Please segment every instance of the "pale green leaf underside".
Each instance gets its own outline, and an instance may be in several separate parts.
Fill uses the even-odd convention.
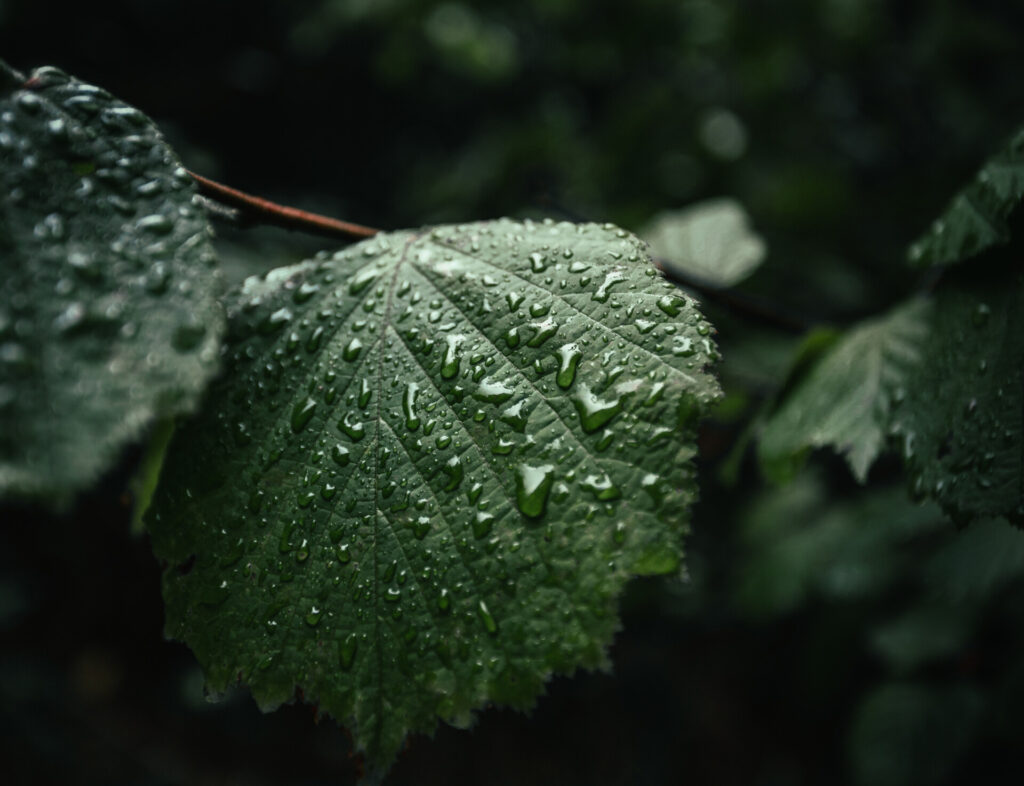
[[[715,199],[681,210],[659,213],[640,234],[650,245],[652,255],[660,260],[670,272],[677,271],[715,287],[733,286],[749,276],[763,261],[766,251],[764,240],[750,229],[748,216],[740,204],[730,199]]]
[[[944,212],[920,238],[909,248],[908,257],[911,264],[922,267],[954,264],[1010,239],[1010,231],[1007,221],[1024,196],[1024,129],[1020,129],[1000,152],[987,161],[977,174],[975,180],[956,194]]]
[[[27,81],[0,61],[0,428],[0,496],[25,496],[58,502],[91,482],[116,458],[119,449],[155,417],[188,410],[214,371],[223,324],[207,221],[193,202],[191,181],[148,118],[103,91],[48,68],[36,70]]]
[[[759,448],[761,462],[771,474],[781,479],[791,474],[803,453],[812,448],[831,446],[844,455],[857,478],[863,482],[869,468],[885,445],[889,416],[896,398],[903,395],[927,328],[925,321],[929,303],[915,299],[881,318],[867,322],[852,330],[833,346],[796,387],[769,421],[762,433]]]
[[[297,690],[352,728],[356,744],[375,766],[387,767],[408,731],[431,731],[438,717],[463,725],[488,700],[528,708],[550,674],[606,665],[605,648],[617,626],[616,597],[631,574],[668,572],[678,567],[688,506],[694,499],[694,420],[718,392],[705,367],[718,356],[694,303],[657,275],[637,238],[610,226],[502,221],[379,236],[349,249],[247,281],[233,308],[225,379],[214,387],[203,416],[182,427],[172,444],[150,521],[155,551],[166,562],[167,633],[190,643],[215,691],[242,679],[265,708],[290,700]]]

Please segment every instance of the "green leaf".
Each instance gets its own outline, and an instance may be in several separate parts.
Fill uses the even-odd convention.
[[[749,218],[741,205],[732,199],[717,199],[700,203],[687,209],[663,212],[657,215],[640,234],[650,244],[652,255],[660,260],[668,272],[680,273],[685,277],[697,279],[710,286],[721,288],[733,286],[749,276],[763,261],[766,251],[764,242],[749,226]]]
[[[1024,443],[1022,417],[1024,407],[1024,277],[1018,272],[988,265],[947,280],[937,293],[920,352],[921,360],[906,391],[905,400],[891,416],[891,429],[898,441],[915,495],[933,497],[958,521],[1003,516],[1017,523],[1024,521]]]
[[[851,330],[830,348],[819,361],[794,388],[764,428],[759,445],[759,455],[766,474],[777,480],[790,479],[809,449],[832,446],[845,456],[855,476],[863,482],[870,466],[884,447],[891,412],[900,397],[905,395],[927,328],[926,317],[930,305],[924,300],[911,300],[881,318],[866,322]]]
[[[825,598],[831,601],[850,601],[881,595],[913,571],[917,557],[906,553],[905,544],[925,534],[950,527],[936,504],[914,505],[900,487],[874,488],[842,500],[820,480],[819,474],[808,470],[786,485],[769,487],[752,499],[740,518],[735,558],[734,598],[738,608],[749,616],[763,618],[795,612],[812,598]]]
[[[658,276],[638,239],[611,226],[502,221],[382,235],[338,253],[247,280],[230,311],[231,341],[225,356],[227,374],[213,389],[203,416],[181,427],[171,446],[149,520],[155,550],[166,568],[167,633],[191,645],[216,692],[241,679],[265,709],[300,695],[346,723],[373,766],[388,767],[408,731],[430,732],[438,716],[458,726],[470,723],[473,710],[491,701],[529,708],[550,674],[608,666],[606,647],[618,625],[615,600],[631,574],[671,572],[679,567],[688,508],[696,493],[692,460],[697,416],[719,393],[704,367],[718,356],[694,302]]]
[[[855,475],[863,481],[870,466],[887,441],[897,444],[911,480],[914,496],[935,498],[949,515],[959,521],[1004,516],[1017,523],[1024,521],[1024,456],[1022,432],[1024,347],[1024,276],[1004,266],[990,264],[947,279],[932,298],[910,300],[886,316],[853,329],[827,353],[788,396],[764,429],[758,451],[766,474],[780,481],[788,478],[809,448],[831,445],[845,454]]]
[[[1015,210],[1024,195],[1024,129],[1022,127],[1000,152],[987,161],[977,174],[975,180],[955,195],[946,209],[932,225],[908,250],[908,258],[911,264],[918,267],[950,265],[976,255],[993,246],[1006,243],[1011,238],[1007,220]]]
[[[4,268],[0,293],[0,496],[25,496],[60,504],[103,472],[153,418],[189,411],[215,369],[223,317],[216,299],[218,284],[206,218],[194,204],[190,178],[146,116],[102,91],[51,68],[38,69],[27,80],[0,61],[0,257]]]

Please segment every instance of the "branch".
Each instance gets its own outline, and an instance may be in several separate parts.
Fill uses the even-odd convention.
[[[350,240],[354,238],[366,238],[377,234],[380,230],[281,205],[227,186],[190,171],[190,175],[197,183],[199,194],[239,210],[239,217],[258,223],[274,225],[289,229],[336,238],[340,237]]]
[[[212,201],[211,207],[226,205],[234,215],[228,217],[232,219],[279,226],[287,229],[349,240],[353,238],[366,238],[377,234],[380,230],[281,205],[227,186],[190,171],[191,176],[197,184],[200,195]],[[814,325],[814,321],[791,315],[763,300],[731,290],[719,288],[674,269],[662,259],[654,258],[653,262],[672,282],[696,291],[707,301],[714,302],[745,316],[793,332],[802,332]]]

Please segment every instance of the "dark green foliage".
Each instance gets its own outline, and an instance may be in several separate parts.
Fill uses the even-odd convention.
[[[950,265],[975,256],[991,247],[1007,243],[1011,235],[1007,220],[1016,209],[1024,193],[1024,129],[1020,129],[1001,151],[990,159],[978,172],[973,182],[958,193],[942,215],[936,219],[927,233],[911,246],[908,252],[909,261],[916,266],[937,265]]]
[[[930,296],[909,300],[882,319],[869,321],[852,329],[826,353],[788,395],[764,428],[759,451],[766,472],[784,479],[810,448],[831,445],[846,455],[856,476],[862,483],[887,438],[901,451],[916,497],[932,496],[957,522],[1002,515],[1018,523],[1024,520],[1024,341],[1024,277],[1017,263],[990,254],[967,269],[951,271]],[[1023,135],[1015,143],[981,170],[982,183],[1001,183],[994,204],[1007,213],[1018,200],[1017,175],[996,179],[1000,165],[1011,171]],[[945,218],[953,233],[943,243],[944,261],[961,260],[981,250],[974,233],[955,229],[968,220],[961,207]],[[976,186],[971,186],[957,198],[958,206]]]
[[[857,326],[837,341],[796,386],[765,427],[759,443],[760,456],[767,473],[781,481],[790,478],[808,449],[830,445],[845,455],[855,476],[864,482],[869,468],[884,447],[893,409],[906,394],[906,388],[921,353],[921,344],[927,332],[931,304],[923,300],[912,300],[885,316]]]
[[[172,444],[150,521],[156,555],[166,561],[167,632],[193,647],[215,692],[243,680],[266,709],[302,695],[347,725],[374,767],[388,768],[408,731],[432,731],[438,717],[463,727],[486,701],[529,708],[550,673],[608,666],[605,649],[617,627],[616,598],[631,575],[671,572],[679,567],[688,506],[696,496],[692,466],[695,418],[718,393],[704,368],[718,356],[694,303],[655,274],[639,240],[613,226],[499,221],[383,235],[336,254],[249,280],[231,300],[231,333],[224,378],[212,390],[202,416],[182,427]]]
[[[936,502],[913,503],[891,418],[926,436],[918,493],[931,493],[982,445],[953,406],[966,390],[954,377],[973,374],[972,339],[1015,328],[1010,318],[976,330],[970,304],[1008,302],[1021,257],[1017,238],[979,251],[965,264],[935,264],[959,235],[976,247],[1020,226],[1020,207],[991,205],[992,190],[953,201],[944,235],[923,237],[922,267],[900,264],[908,244],[1021,120],[1024,9],[1013,3],[766,2],[521,0],[274,3],[223,4],[121,0],[113,5],[0,2],[0,54],[13,63],[55,62],[146,109],[192,169],[281,202],[386,228],[506,215],[605,221],[641,229],[657,214],[728,196],[744,206],[772,250],[766,262],[736,287],[701,298],[725,360],[715,368],[727,395],[698,430],[700,499],[686,544],[686,581],[659,576],[629,583],[621,602],[622,628],[608,654],[615,673],[553,679],[530,716],[503,710],[482,712],[471,735],[440,724],[432,740],[410,739],[386,782],[395,786],[494,786],[507,783],[625,786],[637,783],[905,784],[1018,783],[1024,728],[1024,532],[996,518],[955,529]],[[234,781],[301,786],[354,783],[362,764],[333,722],[314,724],[316,710],[301,703],[261,716],[246,690],[229,690],[215,706],[203,698],[203,675],[188,648],[161,641],[164,610],[148,537],[128,538],[130,502],[123,490],[140,450],[134,445],[63,519],[7,501],[0,513],[0,751],[12,782],[172,784]],[[776,409],[781,413],[834,345],[919,301],[929,322],[908,336],[947,354],[910,412],[896,385],[880,387],[885,420],[845,418],[871,439],[835,441],[863,460],[882,448],[860,485],[841,456],[801,444],[769,464],[775,484],[765,488],[748,449]],[[239,229],[218,220],[218,264],[231,281],[311,257],[323,241],[264,227]],[[984,504],[980,473],[970,465],[946,504]],[[990,424],[1003,417],[990,354],[987,379],[977,378]],[[843,421],[823,404],[790,435]],[[161,450],[152,443],[137,487],[142,499]],[[960,345],[956,325],[932,321],[940,305],[965,322]],[[949,415],[945,434],[923,419],[927,411]],[[863,379],[847,375],[846,399],[866,389]]]
[[[0,497],[25,496],[60,504],[91,483],[154,418],[189,411],[215,370],[223,321],[206,212],[193,204],[194,189],[188,176],[149,118],[104,91],[46,67],[25,78],[0,61],[0,255],[3,277],[0,287]]]

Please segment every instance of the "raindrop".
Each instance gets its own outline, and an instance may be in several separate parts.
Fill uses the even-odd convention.
[[[347,447],[340,444],[335,444],[331,452],[332,458],[340,467],[344,467],[348,465],[350,461],[350,453]]]
[[[581,487],[590,491],[601,501],[608,501],[621,497],[621,492],[612,482],[606,473],[605,475],[600,476],[596,475],[589,475],[580,482]]]
[[[465,336],[460,334],[454,334],[445,337],[446,346],[441,369],[441,376],[445,379],[450,379],[454,377],[458,374],[460,362],[460,357],[458,353],[459,348],[465,339]]]
[[[368,379],[364,377],[361,381],[360,386],[360,392],[357,402],[359,407],[364,410],[366,409],[370,401],[372,394],[371,386]]]
[[[318,326],[313,331],[307,340],[306,345],[305,345],[308,352],[316,352],[319,348],[325,331],[323,326]]]
[[[354,632],[348,634],[340,646],[339,650],[340,662],[342,669],[346,671],[350,670],[354,662],[358,646],[357,634]]]
[[[497,633],[498,626],[496,621],[486,605],[485,601],[480,600],[477,608],[480,618],[483,623],[486,630],[489,634],[494,635]]]
[[[502,403],[510,398],[514,395],[515,391],[505,383],[493,380],[484,379],[480,383],[477,389],[474,393],[474,397],[487,403],[498,404]]]
[[[535,518],[543,514],[554,477],[554,467],[550,465],[533,466],[526,464],[519,464],[516,469],[517,506],[524,515]]]
[[[292,312],[287,308],[281,308],[268,315],[263,321],[260,326],[260,331],[265,334],[273,333],[283,328],[292,318]]]
[[[484,537],[492,530],[495,517],[493,514],[485,511],[478,511],[472,525],[472,530],[475,537],[479,539]]]
[[[463,479],[464,475],[464,468],[461,459],[457,456],[452,456],[442,467],[443,471],[448,477],[448,481],[444,488],[445,491],[453,491],[459,486]]]
[[[572,399],[579,415],[584,432],[591,433],[599,429],[611,420],[621,410],[621,400],[610,401],[601,399],[593,393],[587,385],[581,384]]]
[[[656,301],[657,306],[666,314],[673,317],[677,316],[680,312],[681,308],[685,303],[684,299],[674,295],[665,295]]]
[[[342,356],[345,361],[351,362],[357,359],[363,347],[363,344],[358,337],[353,337],[343,350]]]
[[[506,297],[506,299],[510,312],[515,312],[525,299],[525,295],[514,292],[509,292]]]
[[[623,271],[617,269],[608,272],[605,276],[604,280],[597,290],[593,293],[591,299],[598,302],[605,302],[608,300],[612,286],[622,281],[626,280],[627,276]]]
[[[528,347],[538,348],[557,332],[559,325],[553,318],[548,318],[542,322],[532,323],[529,326],[535,331],[533,336],[527,343]]]
[[[357,416],[352,412],[348,412],[338,424],[338,428],[350,437],[354,441],[359,442],[365,435],[365,429],[363,423],[355,419]]]
[[[416,397],[419,391],[419,385],[414,382],[409,382],[406,387],[405,393],[403,399],[403,409],[406,420],[405,424],[408,430],[415,431],[419,426],[421,421],[415,412]]]
[[[492,448],[492,453],[496,455],[507,455],[512,452],[516,444],[513,440],[502,437],[499,437]]]
[[[367,288],[379,275],[381,271],[377,268],[369,267],[365,267],[351,278],[349,286],[349,293],[353,295],[359,294]]]
[[[570,343],[564,345],[559,348],[558,353],[560,365],[556,377],[556,382],[559,387],[563,389],[567,389],[572,385],[575,378],[577,366],[582,354],[578,344],[574,343]]]
[[[302,431],[309,422],[313,415],[317,407],[317,403],[314,399],[307,397],[304,401],[300,401],[295,404],[292,411],[290,421],[293,432],[298,433]]]
[[[523,399],[508,407],[502,411],[499,417],[501,421],[513,428],[517,433],[523,433],[527,424],[528,418],[528,414],[526,410],[527,399]]]
[[[315,627],[319,622],[322,616],[322,610],[314,605],[306,615],[305,618],[305,622],[309,625]]]
[[[136,223],[136,227],[140,230],[147,230],[156,234],[167,234],[171,232],[173,228],[173,223],[167,216],[160,214],[152,214],[140,218]]]
[[[319,290],[319,286],[310,282],[303,282],[293,293],[292,298],[295,303],[300,304],[309,300]]]

